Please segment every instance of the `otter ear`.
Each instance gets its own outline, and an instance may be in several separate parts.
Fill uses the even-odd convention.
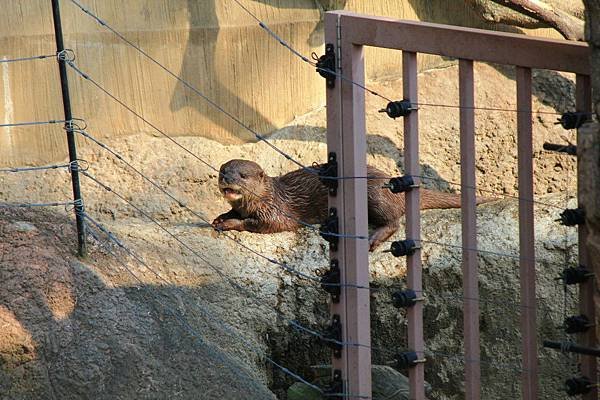
[[[264,171],[262,170],[260,170],[259,175],[259,177],[263,178],[265,175]]]

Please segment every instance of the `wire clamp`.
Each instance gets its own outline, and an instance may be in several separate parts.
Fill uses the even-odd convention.
[[[405,352],[397,354],[396,359],[392,362],[390,364],[398,369],[408,369],[413,367],[421,363],[425,363],[427,360],[424,358],[419,360],[418,354],[413,351],[408,351],[410,352]]]
[[[313,53],[313,58],[316,62],[316,70],[320,75],[326,79],[326,83],[328,88],[335,88],[336,73],[335,75],[336,65],[336,60],[335,49],[333,44],[327,43],[325,47],[325,54],[317,58],[316,53]]]
[[[402,291],[397,291],[392,294],[392,302],[395,307],[400,308],[408,308],[412,307],[419,301],[423,301],[425,297],[418,297],[415,291],[411,289],[407,289]]]
[[[572,226],[581,225],[585,223],[585,210],[582,208],[578,208],[574,209],[566,209],[560,214],[560,218],[555,221],[560,221],[561,224],[565,226]]]
[[[330,294],[333,303],[339,303],[340,299],[341,289],[341,277],[339,265],[339,261],[336,259],[332,259],[330,262],[330,269],[324,272],[321,270],[317,270],[317,275],[321,277],[320,281],[322,289]]]
[[[335,152],[329,152],[328,159],[327,163],[319,165],[318,168],[319,169],[318,173],[320,180],[324,185],[328,187],[330,197],[331,196],[337,196],[338,180],[338,166],[337,157]]]
[[[589,113],[581,112],[566,112],[559,118],[555,124],[560,124],[563,128],[568,130],[580,128],[588,119]]]
[[[404,99],[399,101],[392,101],[388,103],[385,109],[378,110],[381,113],[386,113],[390,118],[395,119],[399,117],[405,117],[409,115],[412,111],[417,109],[412,107],[412,103],[408,99]]]
[[[320,234],[326,241],[330,243],[330,251],[337,251],[338,247],[339,239],[339,221],[336,208],[330,208],[328,217],[326,221],[321,225],[320,230]]]
[[[594,273],[593,273],[583,265],[579,265],[578,267],[570,267],[563,270],[560,276],[555,280],[562,280],[564,285],[571,285],[584,283],[594,276]]]
[[[572,156],[576,156],[577,154],[577,146],[575,145],[570,144],[566,145],[556,144],[545,142],[543,145],[543,149],[549,151],[553,151],[561,153],[564,153]]]
[[[420,186],[415,184],[413,177],[409,175],[406,175],[398,177],[392,178],[388,183],[384,184],[383,188],[388,188],[391,192],[396,194],[401,193],[408,192],[414,188],[418,188]]]
[[[578,315],[569,317],[564,320],[564,329],[567,334],[581,333],[586,331],[595,325],[591,323],[588,317],[582,314],[583,315]]]
[[[412,256],[419,247],[416,244],[414,240],[408,239],[407,240],[397,241],[392,242],[390,249],[383,251],[386,252],[391,252],[393,256],[398,257],[408,256]]]
[[[339,314],[334,314],[331,323],[327,328],[324,335],[323,340],[326,344],[329,347],[333,350],[333,354],[335,358],[341,358],[342,354],[343,345],[342,344],[342,326]]]
[[[59,61],[69,62],[73,62],[75,59],[75,54],[73,50],[71,49],[65,49],[61,51],[56,53],[56,56]]]

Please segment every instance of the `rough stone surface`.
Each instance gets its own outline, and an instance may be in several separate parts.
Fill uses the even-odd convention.
[[[80,155],[91,164],[88,172],[150,215],[190,248],[184,247],[129,205],[82,176],[87,213],[107,227],[160,275],[161,279],[121,250],[115,249],[135,278],[103,246],[106,240],[92,241],[90,258],[79,261],[72,256],[76,244],[71,223],[60,215],[41,212],[0,211],[0,321],[4,335],[0,335],[0,391],[2,400],[14,399],[147,398],[265,399],[276,395],[283,399],[294,380],[264,360],[265,354],[301,376],[311,377],[311,366],[330,363],[330,351],[315,338],[288,325],[290,319],[322,332],[329,320],[327,297],[314,282],[296,277],[267,260],[276,259],[310,276],[327,265],[327,246],[314,230],[268,235],[244,233],[217,236],[204,223],[228,208],[218,193],[215,170],[161,138],[142,135],[107,141],[108,145],[198,213],[194,215],[174,203],[102,149],[88,145]],[[519,394],[519,305],[517,220],[514,113],[477,111],[478,184],[482,194],[501,199],[478,208],[480,258],[483,399],[502,400]],[[458,210],[433,210],[422,213],[426,343],[429,352],[425,378],[432,384],[431,399],[463,399],[462,321],[460,248],[460,214]],[[576,231],[558,226],[555,220],[574,192],[574,163],[570,158],[540,151],[543,141],[564,142],[563,134],[553,123],[554,115],[539,115],[535,120],[536,200],[536,235],[539,339],[563,338],[559,327],[565,315],[574,313],[575,292],[566,295],[554,279],[566,265],[576,262]],[[405,264],[378,250],[370,258],[372,285],[382,288],[372,295],[373,361],[384,365],[406,346],[406,316],[390,304],[391,292],[404,285]],[[458,173],[458,110],[421,107],[423,172],[441,178],[438,188],[457,189]],[[36,174],[0,175],[0,201],[64,201],[71,198],[67,172],[50,171]],[[262,143],[228,147],[203,138],[181,137],[175,139],[214,168],[232,157],[256,160],[271,174],[279,174],[295,167]],[[368,96],[369,162],[393,175],[401,172],[402,124],[375,112],[382,104]],[[306,165],[325,158],[323,111],[316,111],[273,135],[273,143]],[[511,73],[484,65],[477,66],[478,106],[514,107]],[[534,109],[563,111],[572,104],[572,81],[561,75],[537,74]],[[562,399],[561,382],[575,368],[557,352],[540,350],[540,399]],[[421,75],[422,102],[457,103],[456,68]],[[37,236],[7,228],[17,220],[37,226]],[[374,87],[389,97],[399,93],[399,83],[390,81]],[[180,323],[183,317],[205,342],[199,343]],[[266,257],[251,253],[229,238],[236,240]]]

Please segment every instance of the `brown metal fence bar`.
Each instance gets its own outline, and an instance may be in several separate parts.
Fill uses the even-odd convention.
[[[341,369],[348,398],[371,397],[370,309],[370,294],[368,290],[355,288],[358,286],[365,287],[369,285],[368,240],[340,237],[337,251],[330,251],[330,257],[339,261],[341,273],[341,285],[350,285],[342,289],[339,303],[331,305],[332,314],[339,314],[342,325],[343,342],[358,344],[345,346],[340,359],[333,357],[333,367]],[[327,89],[328,151],[337,153],[339,172],[343,176],[366,176],[366,132],[364,91],[348,82],[337,79],[334,88]],[[367,181],[363,179],[339,180],[338,194],[330,197],[330,207],[335,207],[339,216],[339,231],[345,235],[368,237],[367,204]],[[342,44],[339,36],[338,19],[336,15],[326,15],[326,42],[335,45],[345,75],[354,81],[364,83],[364,60],[362,46],[354,46],[350,43]]]
[[[334,88],[327,88],[326,92],[327,130],[327,141],[328,153],[332,153],[340,154],[342,150],[342,116],[341,87],[338,83]],[[338,16],[331,14],[326,14],[325,37],[326,43],[337,43],[337,32]],[[347,382],[347,347],[342,347],[341,358],[332,357],[332,366],[334,371],[337,370],[341,371],[341,377],[344,382]],[[330,304],[330,311],[332,316],[338,315],[342,321],[346,321],[346,290],[341,290],[339,302]],[[339,183],[340,187],[336,196],[329,196],[329,207],[337,209],[341,216],[344,211],[344,205],[343,198],[340,194],[344,189],[345,182],[342,179]],[[343,241],[335,252],[330,249],[330,259],[338,261],[340,266],[345,265],[345,254],[341,250],[343,245]],[[345,268],[340,268],[340,282],[346,282],[346,277]],[[341,231],[345,231],[345,218],[340,218],[339,223],[339,227]],[[347,333],[342,324],[342,338],[347,338]],[[341,164],[344,160],[339,160]]]
[[[396,20],[390,18],[361,15],[346,11],[336,11],[335,13],[341,16],[344,26],[352,26],[352,30],[345,32],[345,40],[356,44],[397,49],[407,51],[440,55],[462,59],[516,65],[525,67],[547,69],[584,74],[590,74],[589,49],[587,43],[531,37],[525,35],[423,22]]]
[[[476,248],[477,248],[475,174],[475,136],[474,105],[474,82],[473,61],[461,59],[459,63],[459,87],[460,107],[460,131],[461,178],[462,190],[461,197],[462,211],[462,243],[463,247],[462,260],[464,303],[463,315],[464,323],[465,369],[465,399],[470,400],[480,400],[480,394],[480,344],[479,321],[478,258]]]
[[[521,324],[522,346],[522,392],[524,400],[537,400],[538,387],[537,382],[538,369],[537,362],[537,350],[535,278],[535,253],[533,181],[532,111],[532,93],[531,68],[516,67],[517,97],[517,125],[519,212],[520,279],[521,293]]]
[[[592,112],[591,89],[591,84],[589,75],[576,75],[576,109],[580,112]],[[579,309],[580,313],[587,316],[591,321],[595,321],[594,287],[596,282],[591,279],[580,285],[579,292]],[[597,360],[595,356],[580,355],[581,369],[581,373],[593,382],[597,382]],[[589,267],[589,252],[587,244],[588,231],[585,224],[579,226],[578,230],[579,242],[579,264],[584,265]],[[578,341],[580,345],[591,348],[597,348],[596,328],[594,327],[580,334]],[[598,400],[598,388],[594,386],[589,393],[582,395],[583,400]],[[578,162],[578,182],[582,182],[581,173]],[[582,200],[579,194],[578,203],[581,207]],[[584,148],[580,143],[578,149]]]
[[[418,111],[412,111],[404,120],[404,150],[406,175],[420,176],[419,157]],[[423,309],[422,302],[418,302],[407,310],[408,324],[408,346],[421,357],[424,357],[423,320]],[[417,53],[403,51],[403,92],[404,98],[416,103],[418,99],[417,72]],[[420,191],[416,189],[406,192],[406,237],[416,241],[420,240]],[[409,288],[419,293],[422,289],[422,275],[421,252],[419,248],[413,254],[407,257],[407,283]],[[410,399],[421,400],[425,399],[424,386],[424,363],[419,363],[409,370]],[[415,177],[415,184],[419,183]]]

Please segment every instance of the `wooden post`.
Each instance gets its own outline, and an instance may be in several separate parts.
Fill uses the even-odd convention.
[[[462,190],[461,194],[462,232],[462,261],[464,304],[463,310],[465,357],[465,399],[470,400],[480,400],[480,352],[478,266],[476,218],[475,135],[474,104],[474,84],[473,61],[461,59],[459,63],[459,74],[460,118],[461,174]]]
[[[519,235],[520,261],[521,309],[522,358],[522,392],[524,400],[537,400],[538,384],[536,313],[535,275],[535,244],[534,221],[533,184],[532,108],[532,95],[531,68],[516,67],[517,93],[517,126],[518,166],[519,208]]]
[[[577,74],[576,79],[576,110],[579,112],[592,112],[591,89],[590,76]],[[595,308],[594,295],[596,282],[592,279],[581,284],[579,290],[579,309],[580,313],[587,316],[591,321],[595,321]],[[583,224],[578,227],[579,259],[579,264],[590,268],[590,256],[587,243],[589,231],[587,225]],[[597,361],[596,357],[587,355],[580,355],[581,373],[593,382],[597,382]],[[578,343],[582,346],[593,348],[597,347],[596,329],[592,328],[578,335]],[[582,395],[583,400],[598,400],[598,388],[594,386],[589,393]],[[578,186],[580,186],[586,177],[583,168],[589,168],[578,161]],[[578,205],[583,207],[583,192],[578,189]],[[577,149],[582,149],[585,147],[580,144]],[[578,159],[582,155],[578,153]]]
[[[404,119],[404,137],[405,173],[414,176],[415,184],[420,183],[416,176],[420,176],[419,157],[418,111],[414,110]],[[408,324],[408,340],[409,348],[416,352],[419,357],[424,357],[423,320],[423,302],[418,302],[407,310]],[[418,103],[417,68],[417,54],[413,52],[403,51],[403,94],[405,99],[409,99],[413,103]],[[418,243],[420,239],[420,191],[416,188],[406,193],[406,237],[414,240]],[[412,255],[407,256],[407,287],[418,293],[422,293],[422,273],[421,250],[417,249]],[[425,399],[424,378],[424,363],[418,363],[409,370],[410,398],[416,400],[421,400]]]
[[[352,344],[344,346],[341,358],[333,357],[332,363],[334,368],[342,371],[345,392],[348,398],[371,397],[370,307],[370,291],[351,286],[369,287],[368,240],[362,239],[340,237],[337,251],[330,251],[330,258],[339,261],[342,285],[351,285],[347,287],[342,286],[340,302],[331,306],[331,315],[339,315],[342,326],[343,341]],[[366,139],[364,90],[338,77],[335,81],[335,87],[327,89],[327,131],[328,153],[334,152],[337,156],[339,175],[366,177]],[[329,197],[329,206],[336,209],[339,217],[339,231],[345,235],[368,237],[367,204],[367,179],[344,179],[339,181],[337,195]],[[338,15],[326,14],[326,43],[332,43],[336,48],[337,58],[346,77],[356,82],[364,83],[364,66],[363,47],[344,42],[339,36]]]

